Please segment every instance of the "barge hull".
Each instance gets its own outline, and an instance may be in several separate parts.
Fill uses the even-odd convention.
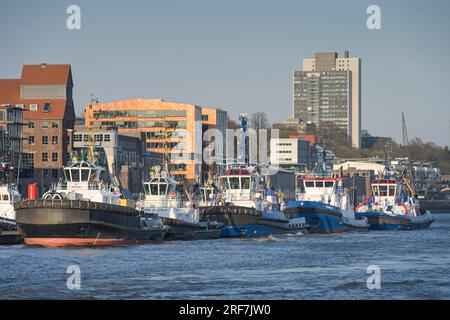
[[[17,224],[25,239],[25,243],[29,245],[56,246],[75,245],[101,245],[141,243],[163,240],[165,229],[145,229],[141,227],[140,217],[136,211],[126,207],[122,208],[119,206],[91,203],[83,201],[64,201],[60,202],[30,201],[25,200],[16,206]]]

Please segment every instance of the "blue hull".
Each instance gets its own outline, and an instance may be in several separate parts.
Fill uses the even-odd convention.
[[[413,230],[426,229],[431,225],[434,220],[432,219],[426,221],[420,222],[413,222],[410,217],[400,215],[394,216],[381,212],[360,212],[355,214],[358,217],[367,217],[370,225],[369,230]]]
[[[302,230],[289,230],[281,229],[265,225],[255,224],[245,224],[243,225],[229,226],[225,226],[221,228],[220,237],[224,237],[228,238],[233,237],[260,237],[274,235],[293,234]]]
[[[347,225],[342,222],[342,215],[340,208],[324,204],[320,202],[308,201],[294,201],[289,204],[285,212],[290,218],[299,218],[304,217],[309,226],[309,233],[343,233],[357,230],[361,230],[361,228],[357,228]]]

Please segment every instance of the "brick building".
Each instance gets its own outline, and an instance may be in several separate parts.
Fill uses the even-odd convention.
[[[38,183],[41,193],[50,187],[52,182],[57,181],[62,175],[62,167],[67,163],[68,149],[67,129],[73,129],[75,115],[72,94],[73,83],[71,70],[71,66],[67,64],[62,65],[41,63],[37,65],[23,65],[21,79],[0,79],[0,104],[8,104],[23,109],[23,120],[25,124],[23,131],[24,140],[22,154],[19,185],[19,189],[24,196],[27,191],[26,184],[33,182]]]

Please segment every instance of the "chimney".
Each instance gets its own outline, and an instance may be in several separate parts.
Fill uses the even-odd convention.
[[[344,52],[344,58],[348,59],[349,57],[349,52],[350,51],[346,50]]]
[[[47,64],[45,63],[41,63],[40,65],[41,69],[45,69],[47,66]]]

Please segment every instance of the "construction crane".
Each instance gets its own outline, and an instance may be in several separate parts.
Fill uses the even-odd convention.
[[[403,146],[405,146],[409,145],[409,141],[408,136],[406,122],[403,110],[402,112],[402,130]]]

